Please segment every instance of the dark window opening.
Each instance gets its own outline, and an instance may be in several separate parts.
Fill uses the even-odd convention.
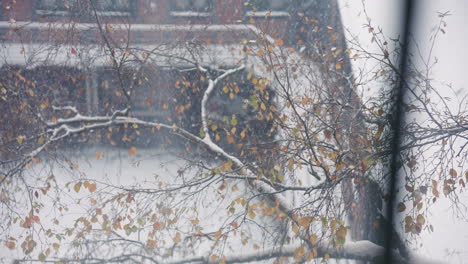
[[[284,0],[254,0],[247,3],[245,10],[245,15],[251,17],[251,16],[262,17],[284,17],[289,15],[288,11],[288,1]]]
[[[135,1],[129,0],[97,0],[92,2],[88,1],[57,0],[38,0],[35,7],[35,13],[41,15],[81,15],[85,14],[87,15],[92,14],[93,6],[95,7],[99,15],[108,16],[132,16],[135,12]]]
[[[211,13],[214,5],[212,0],[175,0],[170,2],[171,16],[199,16],[208,17]]]

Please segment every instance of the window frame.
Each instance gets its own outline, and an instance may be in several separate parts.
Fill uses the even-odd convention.
[[[51,16],[68,16],[74,12],[77,7],[71,5],[75,2],[68,0],[68,2],[71,2],[68,9],[65,5],[67,0],[63,1],[65,4],[55,4],[55,8],[51,9],[44,6],[43,1],[45,0],[38,0],[34,2],[33,8],[34,14],[38,15]],[[129,8],[126,10],[122,9],[122,10],[111,9],[113,10],[97,10],[97,14],[100,16],[115,17],[135,17],[137,9],[136,1],[128,0],[129,4]],[[113,4],[117,0],[111,0]],[[55,0],[56,2],[59,0]]]
[[[213,0],[207,0],[208,2],[208,7],[207,11],[195,11],[191,8],[187,10],[183,10],[175,8],[175,2],[174,0],[170,0],[168,1],[169,7],[169,15],[174,18],[180,17],[182,18],[186,17],[195,18],[207,18],[211,17],[212,14],[215,9],[215,1]],[[189,1],[193,6],[193,0],[186,0]]]
[[[252,3],[257,10],[253,10],[252,6],[244,6],[244,13],[245,17],[268,18],[282,18],[287,17],[291,14],[288,11],[287,4],[288,0],[282,0],[284,3],[285,9],[272,9],[271,6],[271,0],[259,0],[265,3],[269,3],[268,7],[263,8],[259,9],[255,5],[256,0],[251,0]]]

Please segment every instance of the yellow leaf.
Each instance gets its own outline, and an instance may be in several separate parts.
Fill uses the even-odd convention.
[[[131,147],[128,152],[129,157],[130,156],[134,156],[136,154],[137,148],[135,147]]]
[[[300,247],[296,249],[294,253],[294,259],[297,261],[301,259],[304,255],[305,254],[305,250],[304,247]]]
[[[234,141],[234,137],[233,137],[230,135],[228,135],[227,138],[227,142],[228,144],[232,144]]]
[[[256,213],[252,210],[249,210],[248,216],[250,219],[254,219],[256,217]]]
[[[41,137],[39,137],[38,142],[38,144],[42,145],[44,143],[44,139],[41,135]]]
[[[223,92],[226,93],[230,92],[229,91],[229,88],[226,86],[223,87]]]
[[[252,74],[250,71],[247,75],[247,80],[250,80],[252,78]]]
[[[234,164],[230,161],[228,161],[224,163],[221,166],[221,170],[224,172],[231,170],[231,168],[233,165]]]
[[[255,24],[255,19],[254,21],[253,17],[250,17],[249,22],[251,24]]]
[[[101,158],[101,154],[99,152],[95,152],[95,159],[98,160]]]
[[[76,191],[78,193],[80,190],[82,184],[81,183],[76,183],[74,186],[75,193]]]
[[[234,92],[233,94],[232,91],[229,95],[229,97],[232,101],[235,97]]]
[[[262,101],[261,106],[261,108],[264,112],[266,110],[266,106]]]
[[[53,243],[53,245],[52,245],[55,251],[57,251],[60,247],[61,246],[57,243]]]
[[[245,138],[246,134],[245,128],[240,134],[241,139]]]
[[[25,136],[18,136],[17,139],[18,144],[22,144],[22,143],[25,138]]]
[[[296,225],[292,225],[292,230],[296,235],[299,234],[300,230],[299,232],[299,227]]]
[[[220,136],[221,135],[217,134],[215,136],[215,141],[219,142],[218,141],[220,140]]]
[[[258,56],[263,57],[265,54],[263,50],[264,49],[259,49],[257,53]]]
[[[314,234],[310,236],[310,239],[309,239],[313,246],[314,245],[316,244],[318,239],[317,235]]]

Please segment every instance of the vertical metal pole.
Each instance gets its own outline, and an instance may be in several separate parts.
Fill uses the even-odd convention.
[[[393,112],[394,120],[391,120],[393,129],[392,150],[390,164],[390,184],[389,188],[390,198],[387,210],[388,223],[386,227],[387,239],[385,247],[386,249],[384,263],[390,264],[394,263],[392,252],[393,236],[394,210],[396,195],[396,186],[398,178],[400,145],[401,141],[401,126],[403,125],[404,115],[402,109],[402,105],[406,87],[407,67],[408,59],[409,43],[408,43],[410,31],[412,27],[412,21],[414,17],[414,0],[404,0],[401,9],[402,21],[401,35],[400,39],[402,44],[399,65],[398,82],[395,88],[395,101],[393,106],[394,114]]]

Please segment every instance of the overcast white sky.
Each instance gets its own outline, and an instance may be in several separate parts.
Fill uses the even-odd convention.
[[[421,46],[427,53],[429,44],[429,34],[438,21],[437,12],[450,11],[451,15],[446,18],[447,26],[446,34],[441,35],[433,53],[439,60],[439,64],[435,67],[433,72],[435,79],[448,84],[452,84],[459,97],[468,92],[467,85],[468,77],[466,64],[468,63],[468,32],[467,28],[468,22],[468,0],[416,0],[417,5],[415,9],[418,15],[415,24],[417,38]],[[426,233],[422,235],[420,252],[424,255],[432,257],[451,263],[468,263],[468,222],[458,219],[454,219],[451,211],[449,201],[440,201],[432,210],[432,216],[429,220],[435,226],[435,232],[431,234]],[[378,25],[388,34],[396,36],[401,18],[401,12],[398,5],[403,0],[367,0],[366,4],[368,13],[374,25]],[[362,11],[362,4],[360,0],[339,0],[342,8],[342,14],[345,26],[349,27],[350,31],[359,36],[361,41],[365,43],[370,43],[370,37],[363,25],[366,21]],[[441,92],[446,95],[450,94],[447,88],[441,88]],[[468,198],[466,194],[463,201],[468,205]]]

